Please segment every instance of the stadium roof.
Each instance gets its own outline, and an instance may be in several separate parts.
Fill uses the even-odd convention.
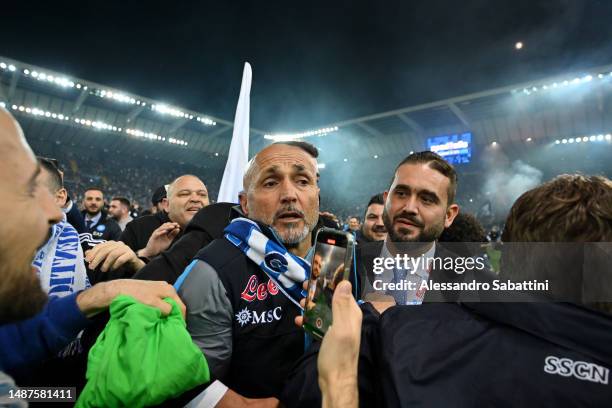
[[[251,128],[251,152],[257,151],[270,138],[303,138],[316,144],[324,137],[342,150],[331,148],[329,152],[348,150],[352,157],[361,158],[393,154],[399,151],[424,150],[426,137],[472,131],[478,143],[485,144],[495,142],[512,146],[519,151],[528,143],[550,143],[558,139],[609,133],[612,129],[611,101],[612,79],[612,64],[559,76],[490,90],[333,123],[316,130],[307,130],[291,135],[272,135],[262,130]],[[165,104],[150,99],[4,57],[0,57],[0,101],[18,117],[28,137],[36,137],[63,144],[106,148],[108,152],[133,150],[146,155],[196,164],[203,160],[202,152],[224,164],[231,139],[232,121]],[[342,157],[326,157],[328,162]]]

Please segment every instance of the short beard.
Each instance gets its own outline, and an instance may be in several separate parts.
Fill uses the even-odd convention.
[[[89,209],[85,208],[86,213],[91,216],[93,216],[97,215],[101,211],[100,209],[95,212],[91,212]]]
[[[295,227],[289,227],[284,235],[277,230],[273,227],[271,227],[287,249],[296,248],[303,240],[307,238],[311,231],[310,226],[305,224],[301,231]]]
[[[42,289],[39,278],[31,269],[31,264],[18,268],[14,265],[2,263],[0,266],[0,276],[2,276],[2,282],[0,282],[0,324],[23,320],[32,317],[41,311],[48,300],[47,295]]]
[[[403,235],[398,234],[395,230],[391,219],[385,207],[383,214],[383,222],[387,230],[388,236],[391,242],[412,242],[417,243],[434,242],[442,233],[444,229],[444,219],[428,228],[424,227],[414,238],[407,238]]]

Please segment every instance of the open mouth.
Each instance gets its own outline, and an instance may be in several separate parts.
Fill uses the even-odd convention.
[[[193,213],[197,213],[202,207],[197,206],[187,207],[187,212]]]
[[[277,220],[281,220],[284,222],[296,222],[302,219],[303,219],[303,215],[299,212],[293,211],[285,211],[287,212],[283,212],[277,216]]]

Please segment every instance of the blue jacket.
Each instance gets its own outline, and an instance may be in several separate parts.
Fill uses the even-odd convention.
[[[79,332],[88,326],[89,321],[77,306],[76,299],[78,292],[61,298],[56,297],[51,298],[42,311],[32,318],[20,322],[0,325],[0,370],[12,375],[25,369],[32,364],[38,363],[47,358],[55,355],[76,338]]]

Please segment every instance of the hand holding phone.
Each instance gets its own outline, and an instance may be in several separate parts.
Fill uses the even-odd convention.
[[[311,267],[311,277],[309,281],[308,291],[303,318],[303,328],[315,337],[321,339],[332,323],[332,312],[331,308],[333,293],[339,282],[348,278],[353,259],[354,236],[350,233],[333,229],[323,228],[317,232],[314,254]]]

